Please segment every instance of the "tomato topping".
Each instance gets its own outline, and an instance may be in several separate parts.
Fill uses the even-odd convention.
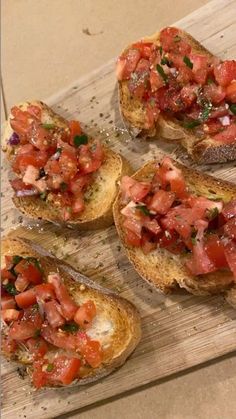
[[[15,296],[16,304],[17,302],[18,307],[22,308],[26,308],[31,306],[31,305],[36,303],[36,295],[34,289],[31,288]]]
[[[19,275],[18,276],[15,282],[15,287],[17,291],[21,292],[25,291],[30,283],[30,282],[25,276]]]
[[[127,227],[126,231],[125,236],[126,234],[126,242],[127,244],[132,246],[139,247],[141,244],[141,239],[140,235],[135,234],[131,229],[130,231]]]
[[[70,121],[69,122],[70,135],[70,139],[69,141],[71,145],[74,145],[74,140],[75,136],[77,136],[81,135],[82,132],[81,127],[79,122],[74,120],[72,120]]]
[[[232,218],[225,224],[223,228],[224,230],[224,234],[228,237],[232,238],[232,239],[236,240],[236,217],[235,217],[233,218]]]
[[[9,337],[18,341],[20,341],[34,337],[40,331],[42,324],[42,319],[37,309],[38,308],[31,307],[24,310],[24,314],[21,320],[14,321],[9,330]]]
[[[152,198],[150,203],[148,207],[151,210],[156,212],[160,214],[166,214],[171,207],[175,199],[175,194],[172,192],[167,192],[161,189],[160,190],[156,192]]]
[[[71,320],[73,319],[78,307],[69,294],[67,289],[65,285],[63,283],[59,275],[57,274],[50,274],[48,277],[48,282],[53,285],[56,296],[61,306],[63,314],[66,320]]]
[[[224,249],[225,256],[228,264],[233,274],[235,279],[236,279],[236,243],[232,240],[225,244]]]
[[[226,94],[225,89],[220,86],[219,86],[214,83],[212,83],[205,86],[204,87],[203,91],[206,98],[215,105],[219,104],[225,98]]]
[[[227,60],[217,65],[214,69],[214,73],[217,83],[222,86],[227,86],[234,80],[236,80],[236,61],[232,60]]]
[[[48,351],[48,346],[46,342],[43,338],[39,337],[35,338],[31,338],[27,339],[26,344],[27,347],[29,351],[32,355],[34,360],[37,359],[44,357],[44,356]]]
[[[231,219],[232,217],[236,217],[236,199],[229,201],[224,207],[222,211],[222,213],[223,217],[227,220]]]
[[[59,304],[54,300],[52,300],[44,303],[43,308],[45,312],[46,318],[49,324],[54,328],[60,327],[61,326],[65,323],[65,319],[63,317],[60,313],[61,309]]]
[[[34,287],[34,291],[38,300],[45,302],[56,298],[56,296],[53,285],[49,283],[43,283],[45,284],[41,284]]]
[[[224,252],[224,246],[217,235],[216,234],[212,234],[207,237],[204,247],[206,253],[209,258],[213,263],[217,269],[227,267],[227,261]]]
[[[236,103],[236,80],[232,81],[226,88],[226,97],[230,102],[235,103]]]
[[[15,280],[15,275],[7,269],[6,268],[2,268],[1,271],[1,277],[2,279]]]
[[[86,302],[79,307],[74,317],[74,321],[81,327],[86,329],[87,328],[90,326],[92,321],[96,315],[96,307],[93,301],[90,300]]]
[[[1,311],[1,317],[4,321],[8,323],[14,321],[18,319],[20,315],[20,312],[18,310],[11,308],[4,310]]]
[[[38,389],[47,385],[48,384],[59,384],[68,385],[78,376],[79,370],[81,363],[78,358],[71,358],[64,356],[57,356],[52,363],[46,360],[36,360],[33,365],[33,371],[32,378],[34,386]]]
[[[15,267],[14,269],[16,273],[21,275],[24,278],[30,282],[34,284],[38,284],[42,282],[42,273],[40,269],[36,259],[35,258],[32,262],[29,258],[28,260],[22,259]]]
[[[14,309],[16,307],[16,303],[14,297],[10,296],[1,296],[1,309],[3,310],[10,309]]]
[[[227,144],[230,144],[235,141],[236,137],[236,124],[231,124],[221,132],[215,135],[214,136],[213,138],[217,141],[223,142]]]

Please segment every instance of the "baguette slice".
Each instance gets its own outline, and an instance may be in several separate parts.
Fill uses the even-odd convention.
[[[38,245],[28,240],[11,236],[3,239],[2,244],[2,256],[1,265],[4,266],[4,255],[19,255],[25,257],[29,256],[38,258],[47,277],[50,272],[58,272],[61,276],[71,295],[78,305],[89,299],[94,301],[97,309],[97,315],[88,333],[91,338],[100,341],[103,348],[103,361],[100,367],[96,368],[88,367],[82,378],[72,383],[78,385],[89,383],[107,375],[115,369],[123,364],[136,347],[140,339],[141,335],[140,318],[137,310],[132,303],[109,290],[101,287],[75,270],[69,265],[55,258],[44,249]],[[28,374],[31,375],[31,360],[26,348],[22,346],[22,349],[16,351],[12,359],[23,364],[27,365]],[[62,351],[57,348],[50,350],[52,354]]]
[[[162,293],[167,294],[172,292],[179,287],[184,288],[191,293],[197,295],[208,295],[221,293],[226,291],[232,287],[234,283],[233,275],[229,272],[223,271],[219,271],[196,277],[189,274],[184,265],[184,257],[179,255],[174,255],[165,249],[158,248],[145,255],[141,248],[130,246],[126,244],[123,226],[124,217],[121,213],[123,206],[121,199],[121,193],[119,193],[113,207],[113,211],[115,223],[120,239],[126,250],[128,258],[141,277]],[[236,186],[230,183],[199,172],[183,165],[175,161],[175,166],[181,169],[190,192],[211,198],[221,198],[225,203],[236,197]],[[151,161],[145,165],[132,176],[135,180],[143,181],[152,179],[157,161]]]
[[[147,130],[146,123],[146,115],[144,107],[140,100],[132,96],[129,90],[127,81],[119,81],[120,112],[127,127],[131,135],[146,138],[150,137],[157,140],[161,137],[167,140],[180,142],[192,159],[200,163],[208,163],[232,161],[236,159],[236,141],[230,144],[226,144],[214,141],[209,135],[202,140],[197,137],[189,130],[182,127],[177,119],[169,117],[161,113],[153,128]],[[181,36],[187,40],[191,44],[193,53],[194,52],[211,58],[215,56],[189,34],[183,30],[180,30]],[[157,32],[151,36],[147,36],[141,40],[145,42],[152,42],[159,46],[160,42],[160,33]],[[125,53],[129,47],[122,52]]]
[[[94,175],[94,181],[85,193],[86,203],[85,209],[81,214],[75,215],[67,222],[64,222],[57,207],[51,203],[34,196],[18,197],[14,194],[13,201],[16,207],[25,215],[34,219],[40,219],[61,224],[65,224],[80,230],[93,230],[108,227],[113,223],[112,206],[118,190],[118,183],[121,177],[125,174],[131,174],[132,171],[126,159],[109,149],[104,147],[105,158],[99,170]],[[42,119],[43,123],[48,124],[52,123],[63,129],[67,127],[65,119],[57,114],[45,104],[34,100],[31,104],[36,105],[40,105],[42,109]],[[2,139],[2,150],[6,153],[7,159],[11,162],[14,156],[14,151],[18,146],[13,147],[8,144],[8,140],[13,132],[9,121],[11,116],[10,115],[6,123]],[[24,111],[30,103],[25,102],[18,105]]]

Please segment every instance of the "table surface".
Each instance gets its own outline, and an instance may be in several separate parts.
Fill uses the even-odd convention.
[[[44,99],[80,77],[86,74],[118,54],[126,44],[146,34],[150,34],[164,26],[181,18],[207,3],[207,0],[120,0],[118,9],[115,0],[49,0],[2,0],[2,84],[4,101],[1,97],[1,119],[11,106],[19,101],[33,98]],[[91,418],[98,419],[102,417],[111,419],[120,417],[141,419],[145,417],[149,418],[178,419],[198,418],[231,419],[235,418],[236,406],[235,392],[236,380],[236,357],[228,356],[209,364],[175,376],[121,397],[111,400],[104,404],[96,405],[92,408],[71,414],[67,417]]]

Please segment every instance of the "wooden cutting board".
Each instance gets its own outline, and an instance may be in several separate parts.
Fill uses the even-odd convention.
[[[134,303],[139,308],[142,319],[142,340],[134,353],[124,366],[108,377],[90,386],[56,390],[33,391],[30,387],[27,379],[20,378],[15,365],[3,361],[2,372],[2,383],[3,397],[2,418],[48,418],[72,411],[129,390],[220,356],[236,349],[236,312],[220,297],[211,297],[199,298],[183,293],[166,297],[160,295],[144,283],[131,267],[120,244],[114,227],[91,233],[82,233],[46,224],[38,224],[26,219],[13,207],[7,176],[7,170],[3,162],[2,173],[3,182],[2,191],[2,231],[6,234],[10,229],[16,228],[20,236],[32,239],[43,245],[59,257],[65,260],[96,281],[116,291]],[[163,152],[167,152],[193,166],[181,148],[161,142],[133,140],[123,128],[119,113],[116,83],[114,73],[114,60],[46,101],[59,113],[66,117],[83,121],[85,129],[100,138],[111,147],[128,158],[136,170],[146,161]],[[236,56],[236,7],[234,0],[215,0],[175,24],[187,30],[213,52],[223,58]],[[222,178],[236,182],[236,174],[235,163],[223,165],[202,166],[201,170],[207,171]]]

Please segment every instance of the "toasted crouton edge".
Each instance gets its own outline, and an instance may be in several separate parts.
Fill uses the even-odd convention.
[[[129,259],[140,276],[162,293],[167,294],[172,292],[179,287],[184,288],[191,293],[197,295],[208,295],[221,293],[226,291],[232,287],[235,282],[231,273],[226,271],[220,271],[197,277],[191,276],[184,266],[184,258],[178,255],[173,255],[165,249],[158,248],[145,256],[141,248],[137,248],[127,245],[125,239],[124,231],[122,227],[124,217],[122,216],[121,211],[124,205],[121,200],[121,192],[119,192],[113,207],[114,220],[117,231]],[[187,167],[175,161],[175,165],[182,170],[188,186],[191,191],[209,198],[219,198],[226,202],[230,201],[236,194],[236,185],[210,176]],[[138,181],[151,179],[154,173],[157,161],[151,161],[138,170],[132,177]]]
[[[24,256],[29,256],[38,258],[46,274],[55,271],[61,275],[72,297],[76,298],[76,295],[81,296],[80,284],[86,287],[86,298],[91,298],[102,306],[109,316],[109,318],[115,319],[115,332],[112,336],[111,349],[106,350],[105,358],[101,366],[95,369],[90,368],[88,375],[78,380],[74,381],[71,385],[81,385],[93,382],[109,374],[114,370],[123,364],[134,350],[141,338],[141,326],[139,313],[135,306],[130,302],[108,289],[102,287],[80,273],[68,264],[55,258],[47,251],[37,244],[26,239],[15,237],[13,233],[2,240],[2,264],[4,264],[3,259],[5,254],[12,255],[16,254]],[[12,359],[23,364],[28,364],[27,359],[22,350]],[[30,377],[32,372],[29,364],[27,369]],[[78,286],[75,292],[75,286]]]
[[[191,130],[184,129],[175,118],[170,118],[163,114],[160,115],[154,127],[148,130],[145,125],[145,110],[143,104],[137,99],[131,96],[128,87],[127,81],[118,81],[119,91],[120,111],[125,124],[127,124],[130,133],[143,138],[150,138],[157,140],[161,137],[169,141],[179,141],[193,159],[199,163],[210,163],[231,161],[236,159],[236,142],[231,144],[226,144],[215,141],[209,136],[202,140],[196,137]],[[209,51],[189,34],[181,29],[182,36],[191,44],[194,52],[208,56],[210,59],[214,55]],[[148,42],[153,42],[159,45],[159,39],[160,33],[156,32],[154,35],[145,37],[141,40]],[[124,53],[129,47],[122,52]]]

